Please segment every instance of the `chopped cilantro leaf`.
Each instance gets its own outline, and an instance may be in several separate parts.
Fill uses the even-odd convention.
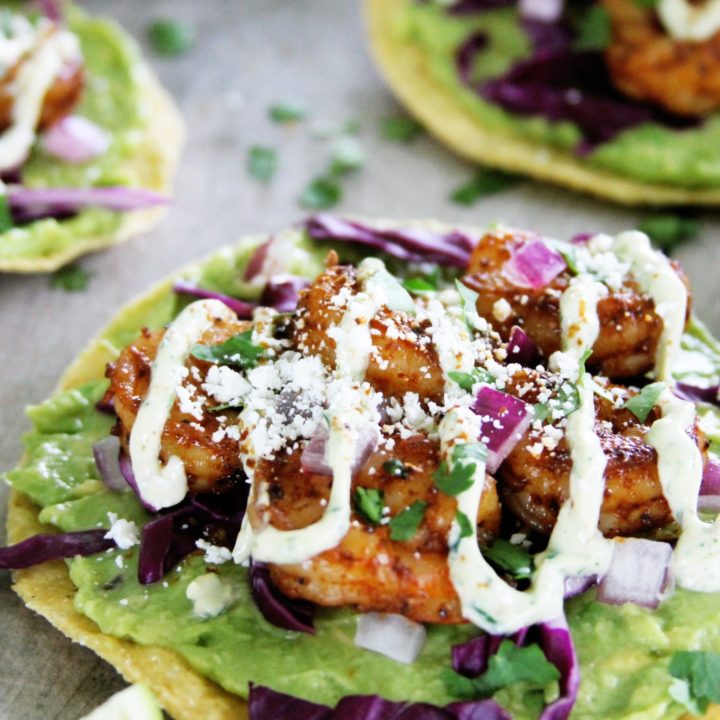
[[[0,233],[6,232],[14,226],[14,223],[10,209],[9,202],[7,195],[0,195]]]
[[[654,246],[668,253],[682,243],[696,238],[699,233],[699,222],[693,218],[667,213],[662,213],[648,218],[639,225],[639,229],[648,235]]]
[[[408,279],[403,282],[403,286],[409,291],[416,294],[419,293],[434,292],[437,290],[437,286],[428,280],[423,278],[418,277]]]
[[[474,480],[474,475],[476,468],[476,464],[455,464],[450,471],[447,463],[443,462],[433,476],[436,486],[444,493],[451,496],[457,496],[471,487]]]
[[[377,489],[358,487],[355,493],[355,506],[357,511],[369,522],[373,524],[379,524],[382,517],[382,513],[384,505],[384,495],[382,491]]]
[[[533,416],[534,420],[538,420],[543,421],[549,418],[551,414],[551,411],[548,403],[538,402],[533,405]]]
[[[342,190],[336,179],[332,177],[320,177],[313,180],[305,189],[302,193],[299,199],[299,203],[303,208],[313,210],[323,210],[332,208],[342,199]]]
[[[67,292],[80,292],[86,289],[90,278],[90,273],[86,270],[76,265],[68,265],[59,269],[51,276],[50,281],[52,287],[61,289]]]
[[[473,324],[469,321],[469,316],[476,317],[477,315],[477,307],[478,293],[473,290],[461,281],[456,279],[455,282],[456,290],[460,296],[461,304],[465,317],[466,323],[471,330],[473,329]]]
[[[271,181],[277,169],[277,153],[273,148],[255,145],[248,150],[247,167],[248,173],[254,178],[263,183],[267,183]]]
[[[461,463],[467,461],[471,461],[486,462],[488,454],[486,446],[480,442],[458,444],[455,446],[452,453],[452,457],[453,463]]]
[[[270,119],[277,123],[286,124],[296,122],[302,120],[306,117],[306,113],[305,109],[292,103],[281,102],[271,106],[268,112]]]
[[[555,398],[556,405],[550,413],[552,415],[556,411],[561,411],[561,417],[567,417],[577,410],[580,406],[580,396],[577,386],[573,383],[565,382],[559,389]]]
[[[598,5],[593,5],[583,14],[578,24],[577,31],[577,38],[574,45],[577,50],[604,50],[610,43],[612,36],[610,19],[606,9]]]
[[[466,514],[460,511],[458,511],[455,518],[459,526],[460,530],[460,539],[464,538],[469,537],[473,535],[473,528],[472,524]]]
[[[358,140],[354,137],[345,135],[337,139],[332,150],[330,173],[333,176],[340,176],[352,172],[361,168],[365,161],[365,157],[361,146]]]
[[[479,168],[468,182],[456,188],[450,195],[451,201],[457,204],[468,206],[473,204],[483,197],[499,193],[516,184],[520,181],[520,177],[506,172],[485,168]]]
[[[516,579],[530,578],[533,570],[533,559],[529,552],[523,548],[519,546],[502,539],[496,539],[489,548],[484,549],[483,554],[486,558]]]
[[[392,458],[383,464],[383,468],[386,473],[392,477],[399,478],[405,478],[409,476],[410,472],[410,468],[407,466],[400,460],[396,458]]]
[[[195,41],[195,33],[193,28],[188,24],[172,20],[158,19],[149,24],[147,30],[149,40],[153,48],[157,53],[168,57],[181,55],[191,49]]]
[[[710,702],[720,703],[720,654],[711,652],[693,651],[678,651],[672,656],[669,666],[668,671],[671,676],[688,683],[690,697],[696,701],[702,712],[705,712]]]
[[[248,330],[232,337],[222,343],[215,345],[206,345],[198,344],[194,345],[191,352],[194,357],[215,364],[238,366],[244,368],[253,368],[264,351],[262,347],[252,344],[252,331]]]
[[[622,408],[629,410],[639,421],[644,423],[653,408],[657,403],[666,386],[664,382],[655,382],[646,386],[636,395],[631,397],[623,404]]]
[[[574,247],[570,245],[557,243],[559,244],[553,246],[553,248],[562,256],[566,263],[570,272],[574,275],[580,274],[580,270],[577,261],[576,252]]]
[[[416,501],[393,518],[389,523],[390,531],[390,539],[394,541],[406,541],[412,538],[416,533],[424,517],[425,511],[427,507],[427,503],[423,501]]]
[[[478,383],[494,384],[494,377],[486,369],[475,367],[471,373],[467,373],[456,371],[450,371],[447,376],[460,386],[464,391],[471,392],[473,387]]]
[[[586,370],[585,366],[587,361],[592,354],[592,348],[587,348],[583,353],[579,359],[578,375],[578,379],[581,380],[585,377]]]
[[[395,116],[383,118],[381,128],[383,136],[387,139],[399,142],[410,142],[422,133],[422,127],[417,121],[410,117],[406,116]]]
[[[537,686],[544,686],[559,679],[560,673],[556,666],[548,661],[539,646],[534,644],[523,647],[516,646],[511,640],[505,639],[501,643],[496,654],[490,657],[486,672],[477,678],[469,679],[453,671],[448,670],[442,675],[447,689],[452,695],[469,699],[490,697],[498,690],[518,682],[523,682]]]

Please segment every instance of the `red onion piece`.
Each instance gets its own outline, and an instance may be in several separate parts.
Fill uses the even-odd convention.
[[[264,617],[270,624],[283,629],[311,634],[316,633],[313,623],[312,608],[310,603],[291,599],[282,594],[272,583],[268,567],[265,563],[252,562],[249,573],[249,579],[252,597],[256,605]]]
[[[43,136],[43,148],[51,155],[71,163],[84,163],[105,153],[110,145],[110,137],[107,132],[88,119],[78,116],[66,116],[53,125]]]
[[[700,490],[700,496],[720,495],[720,462],[712,459],[706,463],[703,474]]]
[[[716,385],[705,387],[698,386],[690,383],[682,382],[677,382],[673,390],[674,394],[683,399],[692,402],[702,402],[715,405],[720,407],[720,386]]]
[[[93,444],[93,454],[98,471],[104,484],[110,489],[114,491],[123,491],[128,489],[128,484],[120,468],[119,458],[120,454],[120,442],[118,437],[114,436],[109,436]]]
[[[53,22],[58,23],[62,22],[63,19],[62,4],[59,0],[38,0],[38,4],[43,15]]]
[[[141,188],[132,188],[124,186],[87,188],[31,188],[13,185],[7,187],[7,195],[13,216],[27,214],[37,218],[44,216],[50,217],[79,211],[89,207],[100,207],[116,211],[129,211],[154,207],[168,203],[168,198],[152,191]]]
[[[270,238],[265,242],[260,244],[253,253],[246,267],[242,278],[246,281],[251,280],[261,273],[267,257],[270,246],[272,242],[272,238]]]
[[[521,17],[531,20],[536,20],[548,23],[553,23],[560,19],[563,11],[563,0],[520,0],[519,5],[519,12]]]
[[[496,471],[522,437],[532,422],[533,415],[531,406],[519,399],[506,393],[484,386],[479,391],[471,408],[473,412],[480,416],[481,422],[481,429],[480,438],[488,448],[487,470],[492,474]]]
[[[668,579],[668,568],[672,553],[672,547],[667,543],[636,538],[622,538],[614,541],[613,555],[608,571],[599,583],[597,596],[599,601],[610,604],[623,604],[628,602],[653,609],[658,606]]]
[[[593,575],[587,576],[574,576],[566,577],[564,583],[564,598],[567,599],[581,594],[592,586],[597,583],[597,576]]]
[[[414,663],[422,651],[427,638],[427,633],[424,625],[413,621],[402,615],[373,612],[360,614],[357,624],[354,642],[357,647],[381,654],[398,662],[409,664]]]
[[[21,569],[52,560],[72,558],[78,555],[83,556],[95,554],[115,547],[115,543],[109,539],[105,538],[106,531],[102,529],[54,534],[41,534],[33,536],[19,543],[0,549],[0,569]]]
[[[552,282],[554,278],[566,269],[567,265],[563,257],[539,238],[525,243],[514,250],[510,259],[506,261],[501,271],[504,276],[513,284],[519,287],[525,287],[535,289],[542,289]]]
[[[329,429],[325,423],[321,422],[316,428],[306,445],[301,456],[301,465],[303,472],[331,476],[332,470],[325,460],[327,442],[329,437]],[[379,440],[380,433],[377,426],[368,422],[355,426],[356,438],[355,454],[351,470],[352,475],[356,474],[376,447]]]
[[[538,357],[538,347],[520,326],[513,326],[507,345],[507,363],[518,363],[525,367],[530,367]]]
[[[597,233],[583,232],[575,235],[570,239],[570,243],[574,245],[582,246],[587,244]]]
[[[200,299],[216,299],[223,303],[239,316],[239,318],[246,319],[250,319],[257,304],[239,300],[235,298],[213,291],[204,289],[186,281],[176,281],[173,286],[173,291],[178,294],[186,295]]]
[[[271,307],[282,313],[293,312],[296,310],[299,298],[299,292],[310,284],[306,279],[292,275],[287,274],[273,276],[267,283],[264,289],[259,303],[264,306]]]

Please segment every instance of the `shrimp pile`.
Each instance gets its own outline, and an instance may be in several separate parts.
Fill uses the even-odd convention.
[[[437,302],[416,297],[416,314],[382,306],[369,321],[372,347],[362,386],[377,405],[380,439],[352,475],[353,512],[350,528],[337,546],[300,563],[270,565],[272,580],[284,594],[328,606],[352,606],[361,610],[400,613],[419,622],[454,623],[464,622],[447,563],[450,530],[457,513],[457,499],[440,491],[435,480],[441,463],[440,441],[430,428],[463,391],[446,378],[432,332],[438,333]],[[489,546],[499,536],[518,531],[541,538],[550,535],[567,494],[572,461],[564,434],[568,383],[547,362],[560,345],[559,297],[572,279],[568,269],[539,291],[516,287],[501,272],[514,246],[530,236],[514,231],[495,231],[480,239],[462,281],[478,293],[477,312],[488,324],[471,339],[477,369],[491,372],[499,389],[530,404],[545,404],[557,409],[544,419],[535,419],[494,475],[486,473],[477,517],[473,518],[481,547]],[[240,450],[250,443],[243,424],[247,409],[207,410],[220,403],[208,378],[210,364],[193,356],[187,361],[184,385],[172,409],[162,437],[161,460],[176,454],[185,461],[191,492],[220,492],[239,481],[250,466],[253,486],[247,513],[251,526],[293,530],[309,527],[322,517],[330,497],[333,475],[306,468],[302,457],[313,426],[307,409],[285,408],[304,393],[300,379],[288,376],[287,385],[268,389],[260,368],[246,375],[254,389],[244,396],[249,408],[260,393],[275,393],[286,439],[242,466]],[[640,390],[623,382],[651,371],[663,324],[652,301],[628,275],[598,303],[601,331],[586,364],[602,393],[595,396],[595,430],[608,460],[599,528],[606,537],[645,533],[671,525],[672,516],[658,479],[657,454],[643,439],[659,411],[654,408],[642,423],[622,404]],[[337,326],[342,322],[348,300],[362,290],[357,269],[330,261],[324,272],[302,293],[296,312],[278,321],[272,354],[280,362],[284,353],[309,364],[310,375],[330,378],[337,361]],[[138,408],[147,391],[152,365],[163,331],[145,332],[108,367],[109,391],[118,415],[117,432],[126,450]],[[506,362],[507,342],[513,325],[520,325],[538,346],[541,357],[533,369]],[[411,537],[393,540],[390,521],[418,501],[426,510]],[[218,343],[252,327],[251,322],[220,320],[200,340],[206,344]],[[370,518],[357,501],[358,491],[381,494],[382,518]],[[696,425],[692,437],[702,450],[707,443]],[[239,422],[240,434],[230,431]]]

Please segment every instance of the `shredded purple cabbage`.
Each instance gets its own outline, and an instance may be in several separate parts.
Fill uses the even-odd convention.
[[[0,548],[0,569],[21,569],[52,560],[72,558],[79,555],[84,556],[95,554],[115,547],[115,543],[110,539],[105,538],[106,530],[90,530],[55,534],[38,534],[12,546]]]
[[[694,402],[702,402],[720,406],[720,386],[716,385],[705,387],[697,386],[693,384],[682,382],[677,382],[674,388],[674,393],[682,399]]]
[[[306,222],[306,229],[310,237],[315,240],[353,243],[373,248],[408,262],[435,262],[442,265],[464,268],[477,241],[464,233],[456,231],[446,234],[420,229],[377,229],[358,222],[347,220],[328,214],[319,214],[309,218]]]
[[[142,498],[133,470],[129,455],[122,450],[119,457],[119,467],[120,471],[128,485],[132,489],[142,506],[151,513],[156,513],[157,509]]]
[[[143,527],[139,555],[138,577],[140,584],[150,584],[158,581],[172,568],[188,555],[197,549],[197,540],[204,539],[216,545],[231,547],[239,531],[247,503],[249,485],[240,478],[230,490],[221,494],[205,494],[192,496],[184,501],[182,505],[162,515],[157,516]]]
[[[247,265],[244,272],[243,279],[246,281],[250,281],[262,271],[270,246],[273,241],[273,238],[269,238],[268,240],[262,243],[256,248]]]
[[[480,52],[485,49],[489,41],[488,35],[482,31],[474,31],[457,49],[455,55],[455,62],[458,73],[462,81],[467,84],[471,84],[473,79],[472,76],[476,58]]]
[[[557,667],[561,675],[559,682],[560,690],[560,697],[545,708],[540,716],[540,720],[567,720],[577,697],[580,679],[578,661],[574,648],[570,631],[565,618],[521,629],[509,638],[518,646],[525,646],[535,642],[539,645],[548,661]],[[460,645],[452,646],[452,659],[453,669],[466,677],[473,678],[480,676],[487,670],[489,660],[499,649],[503,636],[484,635]]]
[[[310,603],[290,599],[284,595],[273,585],[267,564],[259,562],[252,562],[250,567],[249,578],[252,597],[256,605],[264,617],[270,624],[283,629],[311,634],[315,633],[313,618],[312,607]]]
[[[516,0],[459,0],[447,8],[447,12],[451,15],[459,16],[480,13],[514,5]]]
[[[223,303],[239,316],[239,318],[248,319],[252,317],[253,310],[257,307],[256,303],[245,302],[221,293],[204,289],[186,281],[176,281],[173,286],[173,291],[178,294],[185,295],[199,299],[214,299]]]
[[[521,18],[521,24],[526,34],[530,40],[535,51],[553,52],[569,48],[570,44],[573,39],[573,33],[569,24],[563,20],[556,22],[549,22],[526,18]]]
[[[42,13],[51,21],[59,24],[63,19],[62,4],[57,0],[38,0],[38,4]]]
[[[271,307],[282,313],[293,312],[296,310],[299,298],[299,292],[311,284],[305,279],[297,276],[285,274],[272,277],[267,283],[261,296],[260,304],[266,306]]]
[[[443,708],[424,703],[393,702],[376,696],[349,696],[342,699],[334,709],[294,697],[259,685],[251,684],[248,702],[250,720],[450,720],[511,720],[511,716],[493,700],[451,703]]]

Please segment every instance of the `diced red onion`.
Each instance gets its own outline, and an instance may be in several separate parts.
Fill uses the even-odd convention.
[[[128,484],[123,474],[120,469],[119,459],[120,453],[120,442],[118,437],[114,436],[109,436],[93,444],[93,452],[96,465],[99,473],[104,484],[110,489],[114,491],[123,491],[128,489]]]
[[[299,292],[308,286],[309,282],[303,278],[289,274],[273,276],[267,283],[264,289],[259,303],[264,306],[271,307],[278,311],[283,313],[292,312],[296,310],[299,298]]]
[[[519,13],[524,19],[536,20],[548,23],[552,23],[560,19],[563,11],[563,0],[520,0],[519,5]]]
[[[476,395],[475,401],[471,408],[473,412],[480,416],[481,424],[480,438],[488,448],[487,470],[491,473],[495,472],[526,432],[532,421],[533,415],[531,406],[516,397],[484,385]]]
[[[359,615],[354,642],[356,646],[384,655],[399,662],[410,664],[414,662],[420,654],[425,644],[427,635],[424,625],[414,622],[403,615],[370,612]]]
[[[706,464],[704,469],[700,491],[700,496],[716,495],[720,495],[720,462],[710,459]]]
[[[243,278],[246,282],[251,280],[261,273],[267,257],[269,249],[273,239],[269,238],[266,242],[262,243],[255,249],[245,269]]]
[[[347,220],[328,214],[319,214],[309,218],[306,222],[306,229],[311,239],[353,243],[373,248],[408,262],[434,262],[439,264],[463,268],[467,266],[472,250],[477,242],[458,230],[445,234],[422,229],[397,229],[391,228],[379,229],[357,222]]]
[[[66,116],[53,125],[43,136],[43,147],[51,155],[71,163],[84,163],[105,153],[110,146],[110,137],[107,132],[91,121],[79,116]]]
[[[518,248],[514,249],[510,259],[505,262],[501,272],[510,282],[517,286],[535,289],[542,289],[552,282],[558,275],[566,269],[567,265],[562,255],[550,247],[539,238],[525,243]]]
[[[252,562],[249,574],[249,579],[252,597],[256,605],[264,617],[270,624],[283,629],[311,634],[315,633],[313,622],[312,607],[309,603],[291,599],[282,594],[272,583],[268,567],[265,563]]]
[[[597,583],[597,576],[593,575],[586,576],[574,576],[566,577],[564,583],[564,598],[567,599],[581,594]]]
[[[13,215],[17,213],[29,213],[39,216],[43,214],[50,216],[78,211],[90,207],[99,207],[116,211],[129,211],[149,208],[167,204],[168,198],[150,190],[123,186],[87,188],[30,188],[22,186],[8,186],[7,195]]]
[[[682,399],[694,402],[702,402],[715,405],[720,407],[720,386],[716,385],[705,387],[698,386],[690,383],[682,382],[677,382],[673,388],[673,392]]]
[[[0,549],[0,569],[22,569],[52,560],[72,558],[79,555],[84,556],[95,554],[115,547],[115,543],[105,537],[106,530],[89,530],[85,531],[51,534],[39,534],[31,537],[19,543]]]
[[[58,0],[38,0],[38,4],[44,16],[53,22],[58,23],[62,22],[63,18],[62,7],[62,3]]]
[[[597,596],[599,601],[611,604],[623,604],[628,602],[652,609],[657,607],[668,579],[668,568],[673,548],[667,543],[636,538],[622,538],[614,541],[614,549],[609,569],[599,583]]]
[[[530,367],[534,361],[538,358],[538,347],[520,326],[513,326],[507,345],[507,363],[518,363],[525,367]]]
[[[320,422],[306,444],[301,457],[301,467],[304,472],[330,476],[333,472],[326,460],[326,448],[329,436],[329,430],[325,422]],[[379,431],[377,426],[368,422],[355,426],[356,436],[355,454],[351,468],[352,475],[356,474],[376,447],[379,440]]]
[[[594,237],[596,233],[584,232],[574,235],[570,240],[571,244],[580,246],[585,245]]]
[[[183,280],[174,282],[173,291],[178,294],[186,295],[200,299],[214,299],[223,303],[239,316],[239,318],[246,319],[252,318],[253,312],[258,304],[240,300],[221,293],[201,288],[192,283]]]

